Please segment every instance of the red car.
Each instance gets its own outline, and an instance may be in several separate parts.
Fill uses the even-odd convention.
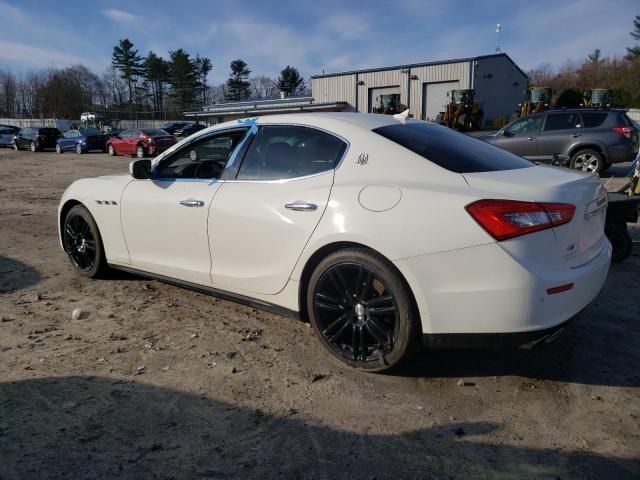
[[[172,135],[163,130],[154,128],[147,128],[143,129],[131,129],[121,132],[118,136],[110,138],[107,142],[107,150],[110,156],[119,155],[134,155],[141,159],[148,155],[155,156],[161,153],[173,145],[177,142],[176,138]]]

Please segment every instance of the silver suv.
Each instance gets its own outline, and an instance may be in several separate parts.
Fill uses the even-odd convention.
[[[529,160],[541,162],[550,162],[556,154],[569,157],[571,168],[592,172],[601,172],[609,168],[612,163],[628,162],[633,160],[638,152],[638,130],[624,110],[610,109],[572,109],[553,110],[516,119],[494,134],[479,138]]]

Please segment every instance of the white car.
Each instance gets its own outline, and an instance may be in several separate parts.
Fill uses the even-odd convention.
[[[309,319],[325,348],[346,364],[381,372],[399,364],[420,346],[466,346],[509,343],[515,346],[553,339],[565,324],[595,298],[606,279],[612,250],[603,232],[607,199],[598,177],[555,167],[539,166],[484,142],[434,124],[379,115],[332,113],[270,116],[221,124],[193,135],[152,160],[133,160],[129,173],[75,181],[65,192],[59,206],[60,242],[78,273],[92,278],[108,267],[126,270],[270,310]]]
[[[84,123],[89,122],[91,122],[102,119],[103,115],[99,113],[93,112],[83,112],[80,117],[80,121]]]

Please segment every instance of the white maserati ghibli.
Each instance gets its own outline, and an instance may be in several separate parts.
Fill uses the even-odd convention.
[[[125,270],[280,313],[309,319],[326,350],[347,364],[372,371],[386,371],[408,358],[420,346],[532,345],[555,338],[567,322],[587,306],[601,290],[609,268],[611,247],[603,232],[607,199],[598,177],[555,167],[539,166],[486,143],[434,124],[382,115],[337,113],[277,115],[220,124],[189,137],[154,159],[133,160],[128,174],[77,180],[65,191],[59,206],[60,242],[79,274],[94,278],[110,267]]]

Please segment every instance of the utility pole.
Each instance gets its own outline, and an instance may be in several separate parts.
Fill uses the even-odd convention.
[[[496,53],[501,53],[500,42],[501,25],[499,22],[496,26],[496,34],[497,38],[496,49],[495,48]]]

